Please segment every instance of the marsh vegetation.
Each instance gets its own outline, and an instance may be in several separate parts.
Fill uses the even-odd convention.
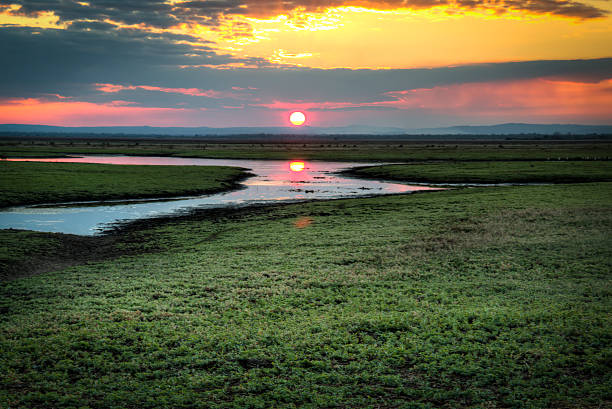
[[[298,407],[515,408],[608,407],[612,404],[612,281],[612,182],[587,183],[459,189],[428,193],[196,212],[181,217],[137,222],[107,237],[92,238],[99,254],[74,260],[73,265],[22,278],[13,270],[0,285],[0,346],[3,370],[0,374],[0,407],[219,407]],[[3,230],[0,234],[5,265],[43,263],[43,257],[69,260],[72,236]],[[607,174],[607,162],[598,171],[577,165],[577,174]]]
[[[250,175],[245,170],[233,167],[210,166],[206,167],[196,166],[144,166],[132,165],[128,166],[69,163],[8,162],[0,161],[0,189],[2,193],[0,200],[0,207],[15,205],[75,201],[95,201],[140,198],[163,197],[210,193],[224,191],[238,186],[238,182]]]
[[[506,141],[502,140],[482,141],[401,141],[337,142],[332,138],[325,143],[315,143],[301,142],[299,137],[293,137],[290,143],[232,143],[230,138],[226,143],[198,141],[179,141],[167,142],[151,140],[147,141],[123,140],[112,141],[104,140],[85,140],[63,141],[35,140],[24,141],[16,140],[0,140],[0,157],[42,157],[63,156],[69,154],[114,154],[194,157],[198,158],[269,159],[290,160],[294,159],[340,161],[373,161],[402,162],[432,160],[459,161],[492,160],[612,160],[612,143],[606,140],[598,141]]]
[[[417,162],[412,163],[365,167],[347,170],[345,174],[363,178],[444,184],[463,183],[488,183],[492,184],[509,183],[572,183],[606,181],[612,181],[612,161],[487,161]]]

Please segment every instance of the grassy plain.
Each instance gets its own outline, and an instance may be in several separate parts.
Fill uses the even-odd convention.
[[[218,192],[238,186],[238,182],[249,174],[243,170],[231,167],[173,166],[104,165],[96,164],[17,162],[0,161],[0,207],[15,205],[86,200],[104,200],[138,198],[165,197]]]
[[[446,183],[550,183],[567,183],[605,181],[612,181],[612,161],[472,161],[466,162],[454,161],[452,162],[425,162],[405,164],[374,166],[351,169],[345,173],[349,175],[366,178],[415,182]]]
[[[612,187],[610,183],[464,190],[412,195],[304,204],[230,213],[223,217],[187,217],[154,228],[134,231],[121,245],[127,251],[149,252],[2,283],[0,291],[2,365],[0,403],[7,407],[269,407],[277,406],[352,407],[609,407],[612,401],[612,333],[610,268],[612,263]]]
[[[323,143],[298,143],[296,138],[293,143],[260,144],[254,143],[225,143],[138,141],[20,141],[0,140],[0,157],[42,157],[63,156],[67,154],[115,154],[217,158],[252,159],[276,159],[285,160],[292,159],[346,161],[373,161],[404,162],[430,160],[605,160],[612,159],[612,143],[604,141],[595,142],[583,141],[573,142],[563,141],[549,142],[505,141],[421,142],[417,141],[395,142],[353,142]]]
[[[0,282],[0,407],[266,408],[270,407],[475,408],[612,408],[612,182],[589,183],[461,189],[426,193],[215,211],[202,211],[173,219],[138,222],[111,236],[95,238],[81,246],[98,249],[95,257],[76,260],[81,264],[24,278]],[[25,263],[40,249],[50,258],[73,257],[68,250],[79,242],[77,237],[5,230],[0,233],[0,240],[14,263]]]

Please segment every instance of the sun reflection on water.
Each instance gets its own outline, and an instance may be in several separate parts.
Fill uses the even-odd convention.
[[[294,172],[302,172],[305,168],[305,163],[301,161],[291,161],[289,165],[290,170]]]
[[[348,168],[368,165],[368,163],[331,162],[321,161],[306,162],[300,159],[286,161],[211,159],[154,157],[95,156],[62,158],[33,158],[24,160],[42,162],[70,162],[133,165],[232,166],[247,169],[256,175],[242,182],[243,188],[215,194],[152,201],[143,197],[134,201],[115,203],[103,202],[60,204],[65,207],[42,205],[36,208],[20,207],[0,211],[0,228],[13,228],[87,235],[96,234],[118,222],[165,215],[178,214],[196,208],[210,208],[261,203],[339,198],[440,189],[424,186],[414,186],[344,177],[337,172]],[[291,220],[292,227],[300,229],[316,223],[307,217]]]

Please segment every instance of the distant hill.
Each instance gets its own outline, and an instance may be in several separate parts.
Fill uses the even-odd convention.
[[[506,124],[475,126],[456,126],[440,128],[428,128],[408,130],[408,134],[424,134],[439,135],[443,134],[447,135],[451,134],[462,135],[526,135],[530,134],[545,135],[565,135],[612,134],[612,125],[589,125],[567,124],[536,124],[514,123],[506,123]]]
[[[563,136],[572,135],[612,135],[612,125],[543,124],[505,123],[507,124],[472,126],[458,126],[434,128],[408,129],[389,127],[354,125],[339,127],[238,127],[217,128],[205,127],[160,127],[138,126],[84,127],[64,127],[40,125],[10,124],[0,124],[0,134],[28,134],[56,136],[87,136],[98,137],[108,135],[118,136],[123,135],[142,135],[160,137],[170,136],[175,137],[215,137],[261,135],[327,135],[408,136],[433,136],[454,135],[458,137],[469,136],[478,137],[496,135],[525,135]]]

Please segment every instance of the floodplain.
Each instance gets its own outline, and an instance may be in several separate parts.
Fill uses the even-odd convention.
[[[361,177],[442,183],[507,182],[540,183],[531,185],[457,188],[442,191],[230,209],[196,210],[183,216],[136,221],[99,238],[12,230],[0,230],[2,279],[0,286],[0,407],[93,407],[242,408],[246,407],[565,408],[612,407],[612,203],[611,146],[606,143],[457,143],[350,144],[249,146],[225,144],[203,149],[185,145],[93,146],[43,142],[38,145],[4,144],[1,151],[4,157],[97,153],[160,154],[201,157],[248,157],[385,161],[404,163],[358,170]]]

